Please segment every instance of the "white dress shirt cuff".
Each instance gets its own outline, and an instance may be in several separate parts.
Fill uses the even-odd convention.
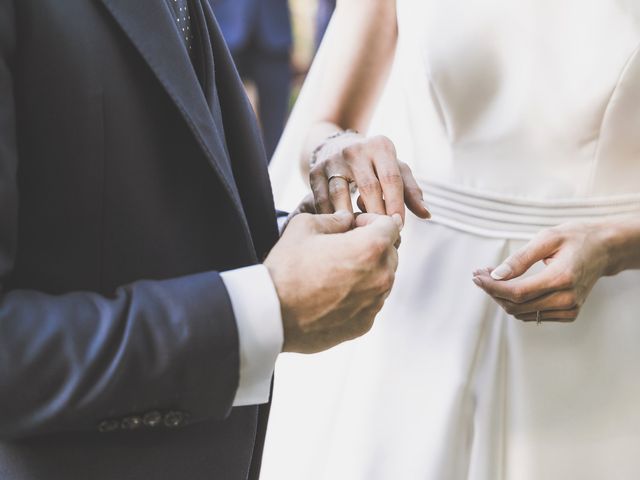
[[[221,277],[227,289],[230,298],[238,329],[240,361],[239,384],[233,404],[234,407],[267,403],[269,401],[271,381],[277,357],[282,350],[284,337],[279,299],[267,268],[262,264],[221,273]]]
[[[277,218],[278,229],[281,236],[284,231],[286,222],[290,218],[287,216],[281,216]]]

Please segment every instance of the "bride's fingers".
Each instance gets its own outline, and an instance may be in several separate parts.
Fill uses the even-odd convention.
[[[569,288],[569,285],[565,286],[559,283],[557,279],[562,277],[555,264],[551,264],[539,273],[528,277],[520,277],[507,281],[502,281],[494,280],[491,275],[486,272],[481,272],[473,278],[474,283],[490,295],[517,304],[523,304],[531,301],[560,288]]]
[[[551,322],[570,323],[575,321],[580,313],[578,307],[573,309],[565,310],[558,310],[540,311],[539,317],[537,312],[528,314],[519,315],[514,318],[526,322],[536,322],[539,320],[542,322]]]
[[[374,137],[370,140],[373,150],[372,161],[374,169],[382,190],[382,196],[386,214],[390,215],[399,214],[404,221],[405,216],[404,199],[404,190],[403,179],[399,168],[395,146],[391,140],[384,136],[380,135]]]
[[[330,201],[334,211],[344,210],[353,213],[349,183],[344,177],[330,177],[328,182]]]
[[[384,151],[374,159],[375,168],[383,193],[385,207],[387,215],[399,214],[404,221],[405,216],[404,199],[404,183],[397,160],[395,156],[395,149],[392,156],[386,151]]]
[[[519,304],[499,298],[493,297],[506,312],[514,316],[530,314],[535,314],[539,311],[554,310],[569,310],[578,307],[576,292],[572,290],[563,290],[561,291],[555,291],[542,296],[535,300]]]
[[[316,213],[321,214],[328,214],[333,213],[329,192],[329,186],[324,171],[319,167],[313,167],[310,172],[310,185],[314,198],[314,202]]]
[[[385,214],[386,212],[385,203],[383,199],[383,191],[375,171],[371,162],[367,161],[353,167],[354,179],[366,210],[368,213]]]
[[[409,209],[411,211],[420,218],[427,219],[432,217],[423,200],[423,193],[412,173],[411,169],[406,163],[400,162],[399,167],[403,179],[404,191],[404,199],[405,203]]]

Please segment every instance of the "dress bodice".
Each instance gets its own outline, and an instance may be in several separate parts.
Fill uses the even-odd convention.
[[[633,0],[398,0],[399,41],[396,62],[372,129],[391,135],[396,142],[402,159],[410,163],[419,177],[474,189],[521,197],[554,199],[610,196],[640,193],[640,2]]]

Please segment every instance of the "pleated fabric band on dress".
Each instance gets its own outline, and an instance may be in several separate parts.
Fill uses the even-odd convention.
[[[418,179],[419,183],[424,193],[424,198],[433,216],[432,222],[481,236],[496,238],[529,240],[540,230],[571,221],[591,221],[622,218],[640,215],[640,194],[570,199],[549,199],[542,200],[511,197],[493,193],[474,190],[468,188]]]

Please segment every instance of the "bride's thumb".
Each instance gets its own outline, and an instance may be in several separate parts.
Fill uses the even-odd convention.
[[[535,264],[549,257],[552,253],[553,249],[549,242],[545,241],[543,236],[537,236],[522,248],[510,256],[491,272],[491,277],[495,280],[509,280],[518,277],[523,274]]]

